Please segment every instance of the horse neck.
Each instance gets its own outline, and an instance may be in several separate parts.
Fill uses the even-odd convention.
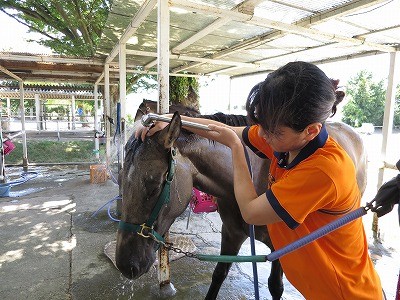
[[[191,134],[193,135],[186,136],[177,140],[176,144],[181,156],[181,164],[186,164],[186,168],[190,168],[194,186],[204,192],[220,197],[224,195],[233,193],[233,175],[232,168],[231,153],[229,149],[221,144],[215,143],[207,139]]]

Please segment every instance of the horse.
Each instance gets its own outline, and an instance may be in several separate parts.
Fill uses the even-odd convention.
[[[157,113],[157,107],[158,103],[156,101],[145,99],[144,98],[142,102],[139,106],[135,115],[134,120],[135,121],[139,120],[142,116],[147,114],[150,113]],[[173,113],[176,111],[183,115],[190,116],[195,116],[200,115],[200,111],[199,111],[195,108],[186,106],[179,104],[171,104],[169,107],[169,113]]]
[[[249,226],[244,222],[234,195],[232,162],[230,149],[225,146],[182,130],[180,116],[176,113],[167,127],[142,141],[131,136],[125,147],[124,167],[121,174],[122,194],[122,212],[120,225],[117,234],[116,261],[117,266],[124,276],[131,279],[136,279],[148,271],[155,261],[157,248],[163,243],[162,237],[169,229],[176,218],[184,212],[190,200],[193,186],[218,198],[218,207],[222,222],[220,255],[237,255],[242,244],[249,235]],[[344,148],[355,163],[360,191],[364,192],[366,181],[366,157],[361,137],[348,125],[336,123],[327,123],[328,131]],[[263,160],[248,150],[250,164],[252,169],[255,187],[258,194],[265,192],[267,175],[270,160]],[[231,264],[218,262],[213,272],[211,284],[204,299],[216,299],[223,282],[228,274]],[[272,262],[271,271],[268,281],[268,288],[274,300],[280,299],[283,292],[282,269],[278,260]],[[255,226],[255,238],[265,244],[274,251],[266,226]],[[163,205],[165,194],[169,194],[170,200],[167,205]],[[164,189],[170,185],[170,192]]]

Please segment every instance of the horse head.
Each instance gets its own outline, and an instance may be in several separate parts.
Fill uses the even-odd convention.
[[[121,177],[122,191],[122,213],[117,236],[116,261],[118,269],[128,278],[135,279],[148,271],[155,261],[155,252],[163,241],[163,237],[177,216],[183,213],[189,201],[192,189],[191,177],[189,173],[190,168],[186,168],[176,163],[176,159],[180,154],[173,146],[181,131],[181,117],[176,113],[167,127],[142,141],[134,138],[133,134],[125,146],[126,153]],[[175,184],[178,180],[180,185]]]

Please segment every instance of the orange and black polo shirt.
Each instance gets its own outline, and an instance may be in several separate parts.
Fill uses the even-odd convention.
[[[318,136],[307,144],[290,164],[286,165],[285,160],[286,153],[274,152],[264,139],[258,136],[258,125],[247,127],[243,132],[243,140],[259,157],[270,158],[271,162],[266,195],[269,202],[282,221],[267,226],[275,249],[279,249],[331,222],[351,211],[360,207],[360,192],[357,185],[355,168],[351,159],[340,145],[335,142],[328,134],[324,125]],[[303,295],[307,299],[382,299],[382,292],[380,280],[369,256],[366,238],[361,217],[305,246],[280,258],[283,269],[287,278]]]

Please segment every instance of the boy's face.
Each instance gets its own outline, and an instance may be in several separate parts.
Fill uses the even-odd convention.
[[[258,135],[264,139],[272,148],[274,151],[281,152],[288,152],[299,151],[311,140],[308,138],[309,134],[307,128],[300,132],[294,130],[288,127],[284,126],[280,126],[275,132],[271,133],[266,131],[259,125]]]

